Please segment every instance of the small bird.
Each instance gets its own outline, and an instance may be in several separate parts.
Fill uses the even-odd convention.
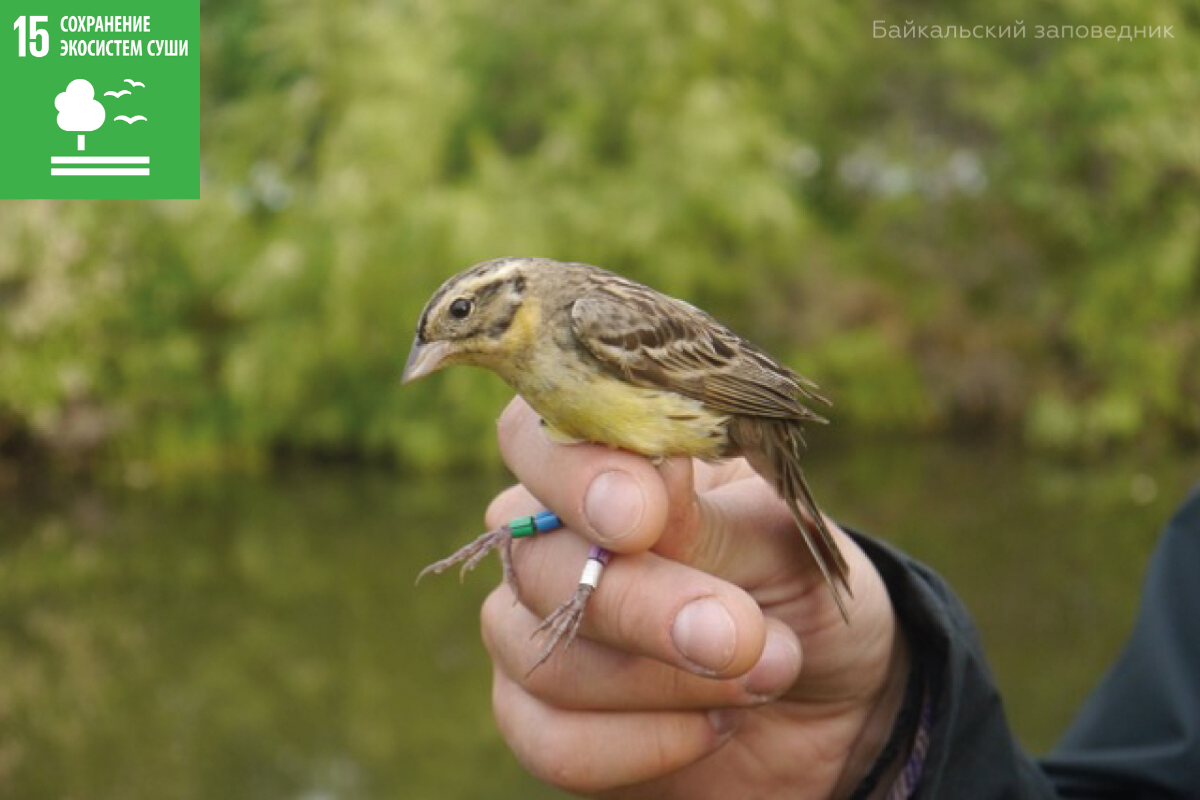
[[[487,367],[505,380],[540,416],[548,437],[560,443],[589,442],[620,448],[656,459],[683,456],[712,460],[741,456],[774,487],[787,505],[847,624],[850,619],[840,590],[850,591],[848,566],[816,505],[801,468],[802,424],[826,421],[805,404],[815,401],[829,405],[813,383],[784,366],[698,308],[597,266],[538,258],[502,258],[480,263],[448,279],[431,297],[421,315],[403,375],[406,384],[452,363]],[[608,552],[596,549],[577,591],[541,624],[551,634],[533,670],[550,655],[561,640],[569,647]],[[516,584],[511,564],[511,533],[503,525],[421,572],[440,572],[457,563],[470,570],[491,550],[499,547],[506,580]]]

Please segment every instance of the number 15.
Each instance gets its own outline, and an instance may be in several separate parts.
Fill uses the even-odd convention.
[[[47,22],[48,16],[29,16],[29,22],[28,41],[35,43],[28,49],[34,57],[41,57],[47,54],[49,47],[49,36],[47,31],[38,29],[39,23]],[[18,18],[12,27],[19,31],[19,57],[26,57],[26,15]]]

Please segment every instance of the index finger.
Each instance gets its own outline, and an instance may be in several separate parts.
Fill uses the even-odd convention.
[[[538,416],[519,395],[506,408],[497,424],[501,456],[518,479],[541,502],[556,513],[566,525],[595,543],[615,552],[638,552],[647,550],[656,543],[667,521],[668,507],[667,489],[659,472],[646,458],[627,452],[593,444],[563,445],[552,442],[545,433]],[[488,520],[490,526],[505,520]]]

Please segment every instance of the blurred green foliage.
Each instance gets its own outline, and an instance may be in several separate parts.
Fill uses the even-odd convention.
[[[0,205],[0,449],[31,443],[76,465],[117,464],[133,482],[156,475],[262,464],[280,450],[379,457],[431,470],[493,458],[491,427],[508,391],[492,377],[457,370],[402,390],[397,380],[420,306],[445,276],[477,260],[511,254],[545,255],[609,266],[704,306],[820,382],[835,401],[835,422],[865,431],[1007,431],[1033,444],[1084,451],[1136,438],[1197,440],[1200,415],[1200,9],[1167,1],[1046,4],[1025,0],[988,12],[945,6],[666,0],[656,3],[441,0],[220,0],[203,5],[203,179],[199,202],[6,202]],[[873,37],[873,21],[900,24],[1025,25],[1022,39],[890,39]],[[1173,39],[1036,39],[1035,25],[1172,25]]]

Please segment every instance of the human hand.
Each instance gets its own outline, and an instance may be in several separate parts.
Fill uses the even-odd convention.
[[[482,612],[483,637],[494,663],[493,707],[500,731],[521,763],[538,778],[570,791],[616,798],[845,797],[872,764],[888,735],[902,701],[909,659],[882,579],[858,546],[834,525],[830,525],[851,568],[850,625],[845,625],[782,500],[740,459],[714,465],[673,458],[656,467],[643,457],[595,445],[554,445],[541,432],[537,415],[518,397],[507,407],[498,426],[503,458],[522,483],[498,495],[487,512],[489,527],[550,507],[570,530],[519,541],[513,551],[520,596],[503,583],[488,597]],[[528,675],[540,646],[530,638],[541,620],[575,589],[590,541],[617,553],[592,596],[576,642]]]

